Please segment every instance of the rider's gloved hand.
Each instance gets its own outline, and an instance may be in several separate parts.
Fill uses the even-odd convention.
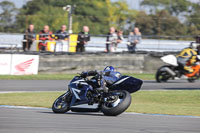
[[[88,74],[90,76],[94,76],[98,74],[99,73],[95,70],[93,71],[89,71]]]
[[[79,75],[83,78],[86,78],[88,74],[87,72],[83,72]]]

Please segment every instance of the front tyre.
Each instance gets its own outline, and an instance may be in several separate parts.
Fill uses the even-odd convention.
[[[195,79],[193,78],[189,78],[187,79],[189,83],[194,83],[195,81]]]
[[[120,91],[115,91],[111,92],[111,95],[107,97],[103,104],[102,103],[101,110],[104,114],[104,115],[111,116],[116,116],[122,113],[128,108],[131,103],[131,98],[130,93],[124,90],[118,90]]]
[[[194,75],[196,76],[190,77],[188,78],[188,82],[192,83],[196,82],[194,81],[200,78],[200,72],[199,72]]]
[[[52,111],[55,113],[64,113],[70,110],[69,106],[71,99],[68,92],[66,93],[65,93],[58,97],[54,102],[52,106]]]

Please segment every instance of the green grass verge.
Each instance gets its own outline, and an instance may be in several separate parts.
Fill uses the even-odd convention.
[[[125,75],[132,76],[136,78],[138,78],[144,80],[155,80],[155,74],[146,74],[144,73],[140,74],[136,73],[138,74],[123,74]]]
[[[136,93],[132,94],[132,104],[127,111],[132,112],[132,111],[140,113],[148,113],[163,114],[182,115],[187,115],[200,116],[200,91],[198,90],[186,90],[182,91],[140,91]]]
[[[3,80],[69,80],[73,78],[76,74],[39,74],[37,75],[0,75],[0,79]]]
[[[0,79],[3,80],[70,80],[75,76],[78,74],[40,74],[38,75],[16,75],[18,76],[14,75],[0,75]],[[145,80],[154,80],[154,74],[126,74],[124,75],[128,75],[138,78]]]
[[[146,113],[166,114],[179,115],[187,115],[200,116],[200,91],[196,90],[192,90],[194,91],[140,91],[136,93],[132,94],[132,103],[130,107],[129,107],[127,111],[129,112]],[[27,93],[10,93],[0,94],[0,105],[11,105],[26,106],[41,107],[45,107],[50,108],[55,99],[63,93],[64,92],[31,92]]]

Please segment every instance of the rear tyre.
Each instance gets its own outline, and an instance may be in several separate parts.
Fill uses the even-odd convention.
[[[169,75],[167,71],[162,71],[158,70],[156,74],[156,81],[160,83],[163,82],[167,82],[171,76]]]
[[[119,90],[121,91],[116,91],[110,92],[114,94],[113,96],[117,98],[112,100],[106,101],[104,102],[101,107],[101,111],[105,114],[103,115],[112,116],[116,116],[122,113],[128,108],[131,103],[131,98],[130,93],[124,90]]]
[[[65,94],[67,93],[63,94],[57,98],[54,102],[52,106],[52,111],[55,113],[64,113],[68,111],[69,111],[70,107],[69,109],[69,106],[71,99],[69,95],[70,94]]]

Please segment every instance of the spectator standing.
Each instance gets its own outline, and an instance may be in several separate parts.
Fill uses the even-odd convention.
[[[124,40],[123,35],[123,31],[122,30],[118,30],[117,33],[117,43],[115,43],[114,47],[114,51],[118,50],[117,49],[118,44],[122,42]]]
[[[117,45],[117,40],[118,38],[114,27],[111,27],[108,34],[107,33],[107,37],[106,42],[107,40],[106,47],[106,52],[113,52],[114,51],[113,48],[114,45]]]
[[[49,30],[49,26],[47,25],[45,25],[43,29],[43,31],[42,29],[39,33],[39,40],[43,42],[39,42],[39,49],[42,51],[46,51],[47,42],[45,41],[52,40],[53,40],[52,36],[52,32]]]
[[[67,31],[66,32],[67,26],[66,25],[62,25],[60,30],[57,31],[55,36],[57,41],[56,44],[56,48],[55,46],[54,52],[56,49],[57,51],[59,47],[61,49],[58,51],[63,51],[64,50],[63,47],[65,43],[66,45],[65,41],[66,43],[66,40],[68,40],[69,35]],[[68,50],[68,46],[67,44],[67,48]],[[60,44],[62,45],[59,45]]]
[[[35,39],[34,25],[32,24],[30,24],[28,28],[25,32],[24,39],[26,41],[23,41],[23,50],[26,51],[28,50],[29,51],[32,44]]]
[[[76,48],[76,52],[85,52],[85,46],[88,42],[89,41],[90,41],[89,27],[87,26],[83,26],[83,31],[78,34],[78,39],[77,40],[78,42]]]
[[[59,29],[56,33],[56,36],[58,40],[64,40],[68,39],[69,35],[67,31],[65,30],[67,29],[66,25],[62,25],[60,31]]]
[[[195,38],[195,42],[198,44],[200,44],[200,35],[197,35]],[[198,55],[200,55],[200,47],[198,47],[197,52]]]
[[[141,31],[140,33],[139,28],[135,27],[133,32],[130,32],[129,36],[128,37],[128,42],[129,42],[128,46],[128,50],[132,52],[135,52],[136,50],[137,43],[138,45],[140,43],[142,38],[141,37]]]

